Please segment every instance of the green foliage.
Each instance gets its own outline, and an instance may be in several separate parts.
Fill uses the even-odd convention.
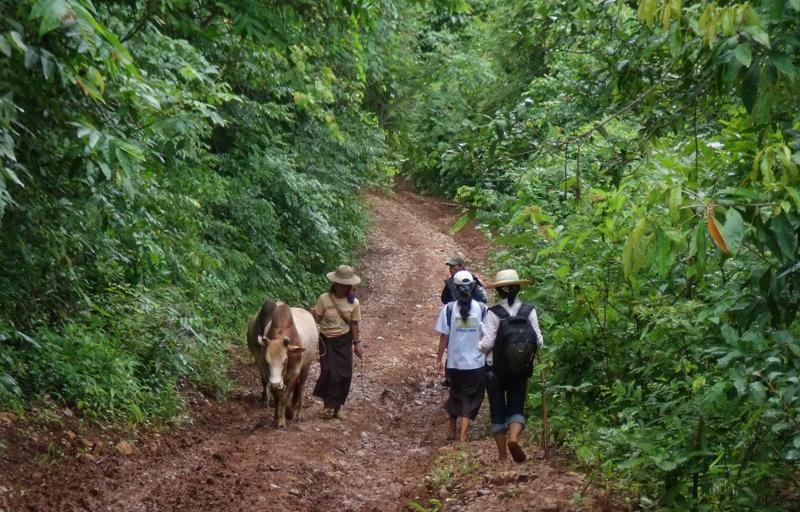
[[[378,181],[389,166],[383,134],[374,115],[361,107],[366,82],[362,38],[368,35],[376,8],[363,3],[130,1],[44,0],[3,3],[0,25],[0,249],[0,407],[18,407],[45,394],[100,420],[141,422],[174,417],[181,406],[180,388],[187,385],[224,394],[227,348],[242,341],[246,320],[267,296],[308,304],[323,285],[324,271],[350,258],[364,242],[365,213],[357,192],[361,186]]]
[[[613,481],[631,493],[641,507],[663,510],[781,510],[797,496],[800,431],[800,337],[798,272],[800,217],[798,170],[800,159],[799,5],[795,2],[714,3],[643,0],[632,5],[625,2],[494,1],[472,2],[472,13],[443,21],[427,12],[415,13],[415,22],[396,26],[396,39],[410,45],[397,62],[397,100],[384,119],[401,134],[391,140],[404,155],[407,170],[420,187],[454,196],[488,228],[498,244],[497,267],[514,267],[536,284],[524,294],[538,306],[548,348],[545,352],[555,439],[573,448],[580,460],[599,477]],[[538,406],[538,393],[531,387],[532,405]]]
[[[440,512],[442,509],[442,503],[437,499],[433,498],[428,501],[429,506],[425,506],[420,504],[413,500],[408,502],[407,507],[414,511],[419,512]]]

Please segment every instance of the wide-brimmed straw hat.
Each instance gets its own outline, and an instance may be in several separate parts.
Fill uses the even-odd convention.
[[[504,286],[521,285],[529,284],[531,280],[521,280],[515,270],[511,269],[505,269],[497,272],[493,281],[485,286],[488,288],[495,288]]]
[[[353,268],[348,265],[339,265],[335,272],[330,272],[326,274],[327,278],[332,282],[347,285],[358,285],[361,281],[360,277],[355,274]]]

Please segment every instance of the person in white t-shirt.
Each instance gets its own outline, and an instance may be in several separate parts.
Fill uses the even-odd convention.
[[[450,378],[449,396],[444,406],[449,418],[447,436],[449,440],[456,439],[457,419],[461,419],[458,439],[462,442],[466,440],[470,425],[477,415],[483,401],[485,390],[485,380],[484,375],[485,355],[480,351],[481,326],[487,307],[471,298],[472,290],[476,283],[472,274],[466,271],[458,271],[453,277],[456,286],[457,300],[444,305],[440,312],[435,329],[440,334],[437,355],[436,370],[439,375],[444,375],[443,358],[447,351],[446,367]]]

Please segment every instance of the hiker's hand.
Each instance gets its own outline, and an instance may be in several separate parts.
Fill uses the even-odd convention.
[[[442,376],[444,375],[443,367],[442,362],[442,356],[437,356],[436,367],[436,371],[437,375]]]
[[[355,344],[353,349],[355,354],[359,359],[363,359],[363,354],[361,346],[361,345],[360,341],[358,344]]]

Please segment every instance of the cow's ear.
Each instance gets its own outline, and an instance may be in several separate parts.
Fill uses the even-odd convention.
[[[289,347],[290,339],[289,337],[284,337],[283,340],[283,344],[285,347]]]
[[[304,352],[305,348],[300,346],[289,346],[288,348],[290,353],[295,354]]]
[[[265,346],[264,341],[262,336],[258,336],[257,341],[259,346],[263,348]]]

